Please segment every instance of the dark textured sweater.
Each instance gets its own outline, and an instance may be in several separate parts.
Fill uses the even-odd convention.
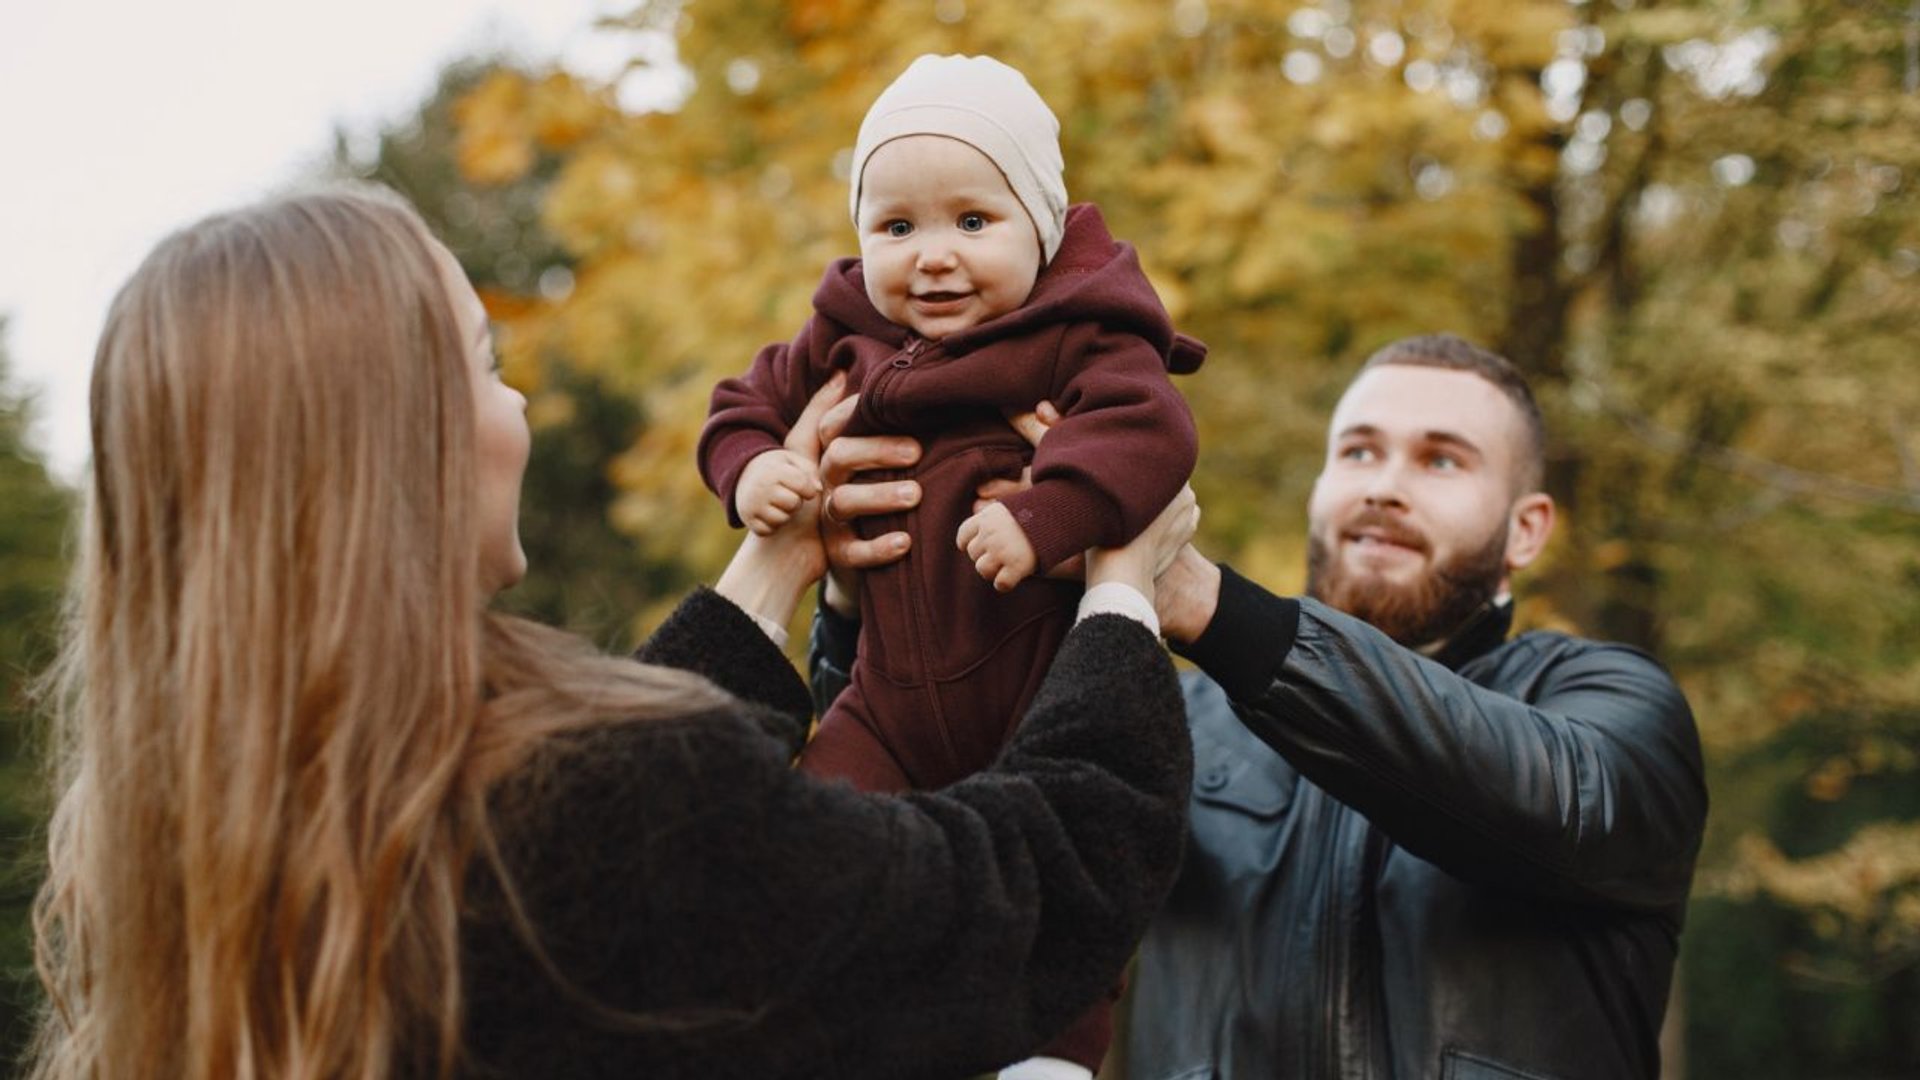
[[[506,863],[548,954],[564,977],[602,1006],[635,1014],[616,1018],[586,1006],[546,974],[501,912],[497,889],[476,872],[465,929],[466,1075],[528,1077],[964,1077],[1025,1056],[1109,986],[1168,887],[1179,860],[1191,759],[1174,671],[1149,632],[1118,616],[1094,616],[1072,631],[1022,728],[994,768],[938,793],[870,797],[790,770],[789,753],[807,714],[805,689],[787,661],[734,605],[704,591],[688,599],[641,651],[641,659],[699,671],[740,698],[737,706],[688,718],[615,725],[557,739],[494,798]]]

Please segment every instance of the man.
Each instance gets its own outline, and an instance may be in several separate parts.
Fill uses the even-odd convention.
[[[1160,581],[1156,602],[1166,638],[1210,677],[1188,685],[1196,761],[1188,866],[1140,952],[1124,1059],[1129,1080],[1198,1077],[1650,1078],[1659,1075],[1658,1037],[1707,803],[1695,725],[1677,686],[1651,658],[1625,647],[1537,631],[1509,640],[1511,575],[1537,558],[1553,528],[1554,504],[1540,489],[1544,439],[1538,410],[1524,381],[1506,360],[1448,335],[1396,341],[1370,358],[1337,407],[1309,509],[1309,597],[1280,599],[1187,548]],[[832,491],[842,517],[874,505],[871,485]],[[879,557],[876,551],[839,545],[843,557]]]

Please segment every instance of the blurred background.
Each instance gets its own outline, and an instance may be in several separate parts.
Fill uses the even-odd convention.
[[[990,52],[1022,69],[1061,118],[1070,192],[1101,204],[1116,234],[1132,241],[1181,327],[1212,345],[1206,368],[1180,382],[1201,423],[1202,549],[1277,589],[1297,591],[1304,577],[1304,505],[1332,402],[1367,352],[1403,335],[1450,329],[1502,351],[1531,374],[1552,428],[1549,484],[1564,517],[1546,561],[1521,581],[1521,620],[1647,647],[1681,678],[1700,720],[1713,799],[1669,1035],[1668,1076],[1861,1079],[1920,1076],[1920,432],[1920,3],[1912,0],[1273,0],[797,0],[583,5],[561,35],[487,37],[414,73],[421,97],[356,119],[348,98],[304,136],[305,165],[228,184],[360,176],[412,197],[484,291],[510,380],[528,391],[536,437],[522,524],[534,571],[504,602],[621,648],[690,585],[713,576],[732,540],[691,456],[712,383],[800,325],[823,263],[855,249],[844,189],[857,122],[874,95],[920,52]],[[12,868],[0,898],[1,1022],[14,1049],[34,1000],[25,930],[45,801],[35,777],[26,681],[49,654],[85,421],[46,417],[46,385],[9,369],[0,322],[0,827]],[[76,154],[94,171],[115,170],[115,135],[96,132]],[[247,191],[218,189],[181,208],[169,225],[218,209]],[[58,362],[84,379],[86,340]],[[258,53],[270,43],[239,35],[224,52]]]

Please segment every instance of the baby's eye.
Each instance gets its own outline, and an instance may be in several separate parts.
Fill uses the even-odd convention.
[[[1364,445],[1355,444],[1343,447],[1338,451],[1337,456],[1340,460],[1363,462],[1372,460],[1374,456],[1371,448]]]
[[[884,227],[889,236],[899,238],[909,235],[913,229],[911,224],[903,220],[895,220],[887,223]]]
[[[1456,471],[1461,464],[1458,458],[1449,453],[1441,452],[1433,455],[1429,460],[1429,466],[1436,471],[1447,472]]]
[[[987,224],[986,218],[978,213],[966,213],[959,218],[959,227],[966,232],[978,232],[983,230]]]

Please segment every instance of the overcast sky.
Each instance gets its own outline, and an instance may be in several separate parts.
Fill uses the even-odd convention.
[[[631,6],[616,0],[117,0],[86,3],[4,0],[0,7],[0,304],[16,378],[40,394],[34,440],[63,479],[77,480],[86,456],[85,391],[93,346],[113,292],[161,235],[202,215],[261,196],[298,178],[326,155],[335,123],[363,133],[403,116],[432,90],[440,66],[461,56],[504,50],[531,61],[563,57],[570,67],[600,74],[625,46],[617,36],[589,30],[595,12]]]

